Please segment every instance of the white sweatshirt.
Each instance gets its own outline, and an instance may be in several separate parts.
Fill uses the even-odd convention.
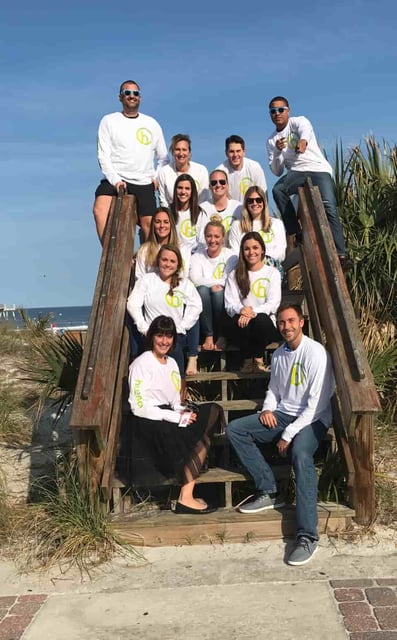
[[[180,400],[181,378],[176,361],[171,357],[167,357],[165,364],[161,364],[151,351],[146,351],[132,362],[129,369],[129,402],[133,415],[154,420],[166,420],[170,422],[178,423],[183,409]],[[169,404],[173,409],[162,409],[159,405]]]
[[[264,265],[259,271],[249,271],[250,290],[247,297],[243,299],[237,283],[234,269],[227,278],[225,290],[225,308],[229,316],[240,315],[241,307],[252,306],[254,313],[264,313],[270,316],[275,325],[275,314],[281,302],[281,277],[279,272],[275,267]]]
[[[230,272],[236,266],[237,258],[230,249],[223,247],[218,257],[212,258],[209,257],[206,249],[197,251],[191,258],[189,274],[189,278],[196,287],[203,285],[209,287],[217,285],[225,286],[227,276]]]
[[[261,227],[261,220],[255,219],[253,222],[253,231],[258,231],[260,234],[265,244],[266,250],[266,255],[281,262],[285,260],[286,246],[286,234],[284,224],[280,219],[271,217],[271,226],[268,232],[264,232]],[[241,241],[244,234],[241,229],[241,221],[237,220],[232,223],[229,233],[229,245],[235,255],[239,255]]]
[[[202,303],[199,294],[191,281],[187,279],[182,280],[179,285],[174,291],[172,296],[168,295],[170,287],[168,283],[164,282],[156,272],[151,272],[144,275],[136,281],[135,285],[127,300],[127,311],[133,319],[140,333],[145,334],[153,320],[161,314],[173,318],[178,333],[183,334],[195,324],[202,310]]]
[[[270,167],[273,173],[278,176],[282,175],[285,169],[287,170],[317,172],[325,172],[332,175],[332,169],[322,153],[316,139],[315,133],[309,120],[301,115],[297,117],[290,117],[286,126],[283,130],[279,131],[275,129],[267,141],[267,150]],[[304,153],[297,153],[295,150],[297,143],[302,139],[306,140],[308,144]],[[287,138],[287,147],[281,151],[277,150],[276,143],[279,138]]]
[[[190,160],[188,172],[180,172],[176,170],[174,160],[169,163],[159,168],[157,172],[157,177],[160,205],[169,207],[173,200],[173,196],[174,188],[177,177],[183,173],[189,174],[195,180],[199,198],[199,202],[206,200],[209,196],[209,183],[208,170],[204,165],[191,161]]]
[[[289,415],[296,416],[296,420],[285,429],[282,435],[282,439],[289,442],[306,426],[318,420],[322,422],[326,428],[330,425],[332,418],[332,413],[330,401],[334,392],[335,383],[330,356],[322,345],[304,335],[297,349],[290,351],[285,344],[279,347],[273,354],[271,365],[271,376],[262,411],[267,410],[272,411],[278,410]]]
[[[217,169],[224,171],[228,176],[229,188],[229,192],[232,198],[240,202],[244,202],[244,196],[248,188],[255,185],[261,187],[266,194],[267,190],[267,186],[264,172],[260,164],[256,161],[243,157],[243,167],[239,170],[235,170],[228,159],[218,166]]]
[[[162,130],[157,121],[152,117],[139,113],[137,118],[127,118],[120,111],[103,116],[99,126],[97,145],[98,160],[102,171],[106,179],[113,185],[120,181],[126,181],[133,184],[142,185],[150,184],[155,177],[154,158],[156,154],[158,165],[164,165],[168,160],[167,151]]]

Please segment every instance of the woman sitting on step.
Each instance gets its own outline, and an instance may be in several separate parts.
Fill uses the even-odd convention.
[[[134,287],[127,300],[127,310],[134,322],[141,337],[142,343],[152,321],[159,315],[166,315],[172,317],[176,325],[177,331],[177,339],[172,354],[178,364],[182,379],[185,375],[183,349],[187,344],[187,332],[190,328],[195,336],[193,341],[193,334],[189,343],[188,360],[186,371],[188,374],[197,372],[197,364],[199,333],[199,316],[202,310],[202,305],[200,297],[192,282],[187,279],[182,279],[182,256],[178,247],[169,244],[161,246],[157,256],[155,271],[147,273],[137,280]]]
[[[229,234],[229,244],[235,255],[239,254],[242,237],[249,231],[258,231],[260,234],[265,244],[266,250],[265,264],[276,267],[281,273],[283,272],[281,264],[285,260],[286,246],[286,234],[283,222],[279,219],[274,217],[270,217],[268,204],[266,195],[262,188],[258,186],[251,186],[245,193],[241,220],[235,220],[232,224]]]
[[[229,319],[228,323],[229,335],[234,343],[240,347],[243,362],[240,372],[245,373],[251,373],[268,370],[263,361],[263,351],[270,342],[282,340],[275,323],[275,315],[281,300],[281,277],[279,272],[275,267],[264,264],[265,252],[265,245],[261,236],[258,232],[252,231],[245,234],[242,240],[236,269],[231,272],[226,281],[225,294],[225,306]]]
[[[198,251],[192,256],[190,264],[189,277],[196,287],[202,301],[203,310],[200,316],[200,331],[204,341],[202,345],[203,350],[220,350],[225,347],[224,328],[224,289],[228,273],[236,266],[237,258],[233,254],[232,250],[224,247],[225,230],[220,217],[214,215],[205,227],[204,233],[206,248]]]
[[[176,361],[167,354],[175,347],[177,336],[176,327],[172,318],[161,315],[152,321],[147,331],[147,350],[130,365],[129,376],[129,402],[133,416],[131,423],[131,462],[133,481],[145,484],[154,484],[170,478],[176,479],[182,485],[175,510],[176,514],[206,514],[217,510],[193,496],[193,491],[210,446],[210,435],[224,426],[223,410],[215,403],[205,403],[200,405],[198,413],[180,404],[180,377]]]
[[[149,235],[147,241],[140,246],[136,254],[135,269],[135,280],[141,277],[146,273],[155,270],[156,258],[161,245],[168,244],[178,245],[177,234],[173,218],[168,208],[164,207],[159,207],[151,220]]]

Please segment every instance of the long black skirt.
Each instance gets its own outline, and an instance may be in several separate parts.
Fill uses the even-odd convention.
[[[222,431],[224,424],[224,418],[223,409],[215,403],[205,403],[200,405],[197,421],[186,427],[180,427],[174,423],[166,421],[159,421],[138,417],[131,414],[125,417],[123,428],[123,437],[120,447],[118,459],[118,466],[120,474],[129,486],[143,486],[161,484],[168,479],[174,480],[180,484],[184,484],[189,481],[198,477],[202,468],[203,450],[209,451],[211,434]]]

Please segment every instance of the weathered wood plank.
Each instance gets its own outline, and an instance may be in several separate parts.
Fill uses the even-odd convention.
[[[94,298],[93,307],[74,400],[70,424],[72,428],[87,429],[100,429],[104,440],[107,440],[115,389],[115,383],[120,354],[121,340],[124,326],[125,308],[128,291],[133,249],[134,229],[136,215],[135,208],[135,197],[125,195],[118,208],[113,204],[110,219],[106,229],[104,245]]]
[[[375,515],[375,498],[374,475],[374,415],[363,415],[356,418],[354,431],[349,438],[349,443],[355,470],[354,495],[354,504],[357,520],[361,524],[368,526],[373,522]]]
[[[219,510],[215,513],[202,516],[180,516],[169,512],[159,511],[146,514],[118,517],[113,520],[111,527],[125,542],[138,546],[188,545],[196,544],[252,542],[295,535],[295,510],[293,506],[288,506],[283,508],[249,516],[241,514],[233,510]],[[318,525],[320,534],[344,530],[348,522],[354,515],[354,511],[342,505],[319,503],[318,508]]]
[[[186,375],[186,381],[190,382],[215,381],[232,380],[249,379],[253,379],[270,378],[270,372],[242,373],[238,371],[214,371],[210,372],[199,372],[194,375]]]

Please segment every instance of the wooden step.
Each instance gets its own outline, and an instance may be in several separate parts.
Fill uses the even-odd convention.
[[[209,468],[205,473],[200,474],[196,481],[197,484],[224,484],[224,501],[226,508],[232,508],[232,482],[246,482],[250,480],[250,476],[244,473],[242,469],[237,469],[218,467]],[[131,510],[131,503],[129,495],[124,491],[126,488],[124,483],[118,479],[113,479],[112,486],[112,491],[113,509],[115,513],[124,513]],[[277,481],[286,480],[291,476],[291,468],[289,464],[272,465],[274,476]],[[168,480],[164,480],[160,486],[180,486],[172,479]],[[225,436],[220,435],[219,438],[221,444],[224,445]]]
[[[263,399],[250,400],[246,399],[238,399],[236,400],[216,400],[215,402],[225,410],[223,411],[257,411],[261,409],[263,405]]]
[[[209,381],[218,381],[229,380],[258,379],[263,378],[270,379],[270,372],[242,373],[238,371],[213,371],[211,372],[199,372],[193,375],[186,375],[186,381],[190,382]]]
[[[200,344],[198,348],[200,354],[207,355],[219,355],[230,352],[231,353],[239,352],[240,348],[236,345],[232,344],[228,344],[224,349],[220,350],[204,350]],[[273,351],[280,346],[281,342],[272,342],[267,345],[264,349],[264,351]]]
[[[291,504],[279,509],[274,509],[251,515],[241,514],[232,509],[220,509],[214,513],[206,515],[176,515],[171,510],[154,511],[147,507],[127,515],[120,515],[112,517],[111,528],[126,543],[136,546],[150,546],[154,547],[174,545],[191,545],[221,543],[244,543],[293,536],[295,532],[295,508]],[[343,531],[350,523],[355,514],[354,510],[346,506],[334,503],[319,502],[317,508],[319,534]]]

